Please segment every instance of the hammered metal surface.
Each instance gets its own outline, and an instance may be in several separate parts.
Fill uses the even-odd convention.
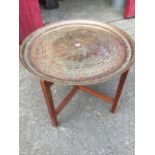
[[[21,49],[20,54],[21,59],[25,67],[30,71],[37,75],[41,78],[50,81],[65,84],[78,84],[76,85],[85,84],[90,84],[99,83],[109,79],[121,73],[127,69],[131,64],[134,58],[134,43],[127,34],[120,30],[109,25],[96,22],[88,21],[67,21],[54,24],[51,24],[40,29],[33,33],[26,39],[22,45]]]

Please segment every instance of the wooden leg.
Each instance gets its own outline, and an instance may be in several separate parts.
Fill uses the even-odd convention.
[[[96,97],[107,102],[108,103],[112,104],[112,110],[110,110],[114,113],[116,109],[122,92],[124,84],[126,80],[129,70],[127,71],[121,75],[120,79],[116,93],[115,97],[114,99],[106,95],[100,93],[89,88],[85,86],[74,86],[73,88],[68,94],[56,108],[55,108],[52,96],[52,92],[51,92],[50,88],[53,83],[47,81],[41,80],[40,82],[43,92],[46,102],[50,116],[52,125],[55,127],[58,125],[57,116],[64,108],[67,104],[72,98],[79,89]]]
[[[119,83],[115,96],[114,101],[111,112],[114,113],[115,113],[115,111],[119,102],[120,97],[122,92],[125,81],[126,81],[129,70],[127,71],[121,75]]]
[[[46,102],[50,116],[52,125],[55,127],[58,125],[57,117],[56,112],[54,105],[54,104],[50,88],[53,83],[47,81],[41,80],[40,82],[43,92]]]

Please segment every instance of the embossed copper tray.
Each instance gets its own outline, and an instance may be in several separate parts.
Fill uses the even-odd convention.
[[[20,57],[21,61],[26,68],[31,72],[38,76],[42,79],[53,82],[58,83],[70,85],[81,85],[94,84],[99,83],[112,78],[122,73],[128,69],[134,60],[134,43],[130,37],[123,31],[111,25],[92,21],[82,20],[67,21],[59,22],[54,24],[50,24],[44,27],[39,29],[28,36],[25,40],[21,46],[20,53]]]

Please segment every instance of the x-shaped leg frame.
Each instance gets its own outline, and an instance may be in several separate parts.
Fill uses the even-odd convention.
[[[99,92],[93,90],[85,86],[77,85],[79,86],[74,86],[73,88],[57,107],[55,108],[52,96],[52,93],[50,87],[54,84],[52,83],[44,80],[40,80],[40,82],[43,92],[46,102],[50,116],[52,125],[55,127],[58,125],[58,121],[57,118],[58,114],[62,111],[65,106],[72,98],[79,89],[96,97],[111,104],[112,106],[111,112],[114,113],[115,113],[123,88],[125,82],[128,74],[129,70],[128,70],[121,75],[117,90],[114,98],[110,97]]]

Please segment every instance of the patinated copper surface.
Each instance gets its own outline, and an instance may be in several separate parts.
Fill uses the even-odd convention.
[[[130,37],[124,32],[115,27],[105,24],[91,21],[79,20],[77,21],[69,21],[61,22],[54,24],[50,24],[44,27],[39,29],[26,38],[21,47],[20,53],[20,57],[22,62],[27,69],[41,78],[45,80],[63,84],[75,85],[79,85],[94,84],[102,82],[111,78],[125,71],[129,68],[132,63],[134,59],[134,43]]]

